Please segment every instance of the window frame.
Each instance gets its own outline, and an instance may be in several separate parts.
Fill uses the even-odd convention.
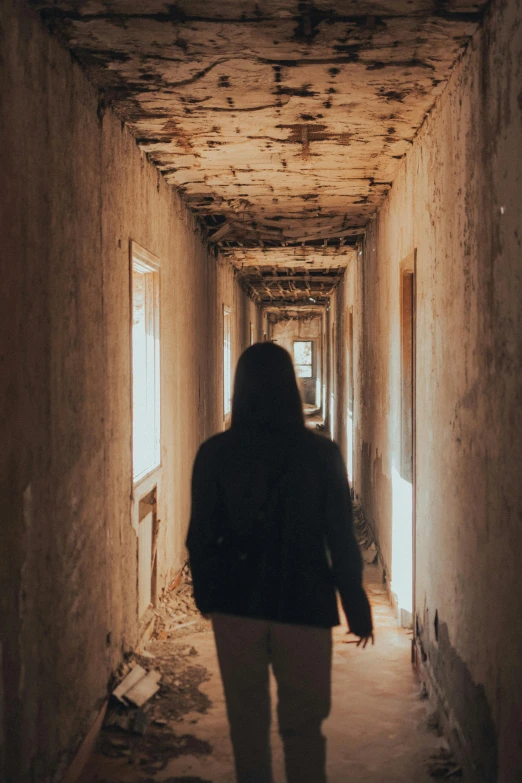
[[[293,340],[292,350],[293,348],[293,356],[294,366],[296,370],[296,374],[297,378],[312,379],[315,377],[314,371],[315,363],[315,352],[314,341],[312,338],[308,339],[302,339],[300,338]],[[310,343],[310,355],[311,357],[310,364],[297,364],[295,360],[295,347],[296,343]],[[310,375],[304,375],[298,374],[297,369],[299,367],[307,367],[310,366]]]
[[[161,285],[160,262],[158,258],[131,239],[129,252],[130,260],[130,328],[131,410],[131,475],[133,488],[157,471],[162,466],[161,443],[162,402],[161,347]],[[135,461],[134,446],[135,442],[134,375],[134,338],[133,334],[134,316],[134,272],[145,275],[151,275],[151,289],[146,294],[145,309],[145,318],[153,325],[154,345],[154,353],[152,361],[153,371],[153,391],[154,403],[153,420],[154,434],[153,451],[154,457],[152,463],[138,473],[135,472]]]
[[[223,356],[223,420],[226,425],[230,421],[232,412],[232,308],[224,304],[222,307],[223,327],[222,334]],[[228,361],[227,358],[227,351],[228,353]]]

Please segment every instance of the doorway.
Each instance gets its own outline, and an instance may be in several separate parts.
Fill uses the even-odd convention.
[[[393,471],[392,532],[392,596],[397,609],[400,625],[411,628],[414,608],[415,520],[415,421],[416,417],[415,378],[416,329],[415,325],[416,305],[416,251],[401,263],[400,268],[400,448],[396,466]]]
[[[353,485],[354,462],[353,458],[354,454],[353,447],[354,449],[354,345],[353,322],[353,308],[349,309],[347,323],[347,359],[346,363],[347,373],[347,421],[346,419],[347,433],[346,451],[347,457],[347,468],[349,481]]]

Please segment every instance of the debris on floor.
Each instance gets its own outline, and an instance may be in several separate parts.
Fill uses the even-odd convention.
[[[120,670],[111,690],[121,697],[111,703],[118,717],[105,723],[95,750],[79,783],[229,783],[233,778],[233,764],[225,707],[210,623],[198,615],[193,603],[190,576],[186,573],[165,597],[159,608],[155,632],[143,653],[130,656]],[[448,747],[446,740],[428,728],[427,719],[432,709],[428,701],[419,699],[419,684],[410,665],[410,640],[397,623],[389,604],[379,568],[368,566],[365,581],[377,623],[378,643],[363,653],[347,642],[344,625],[334,629],[333,689],[335,694],[331,717],[327,724],[331,783],[390,781],[394,783],[427,783],[437,777],[441,780],[461,779],[457,762],[439,750]],[[124,680],[138,665],[145,672],[160,671],[159,690],[140,709],[122,697],[129,683]],[[281,783],[284,779],[283,748],[275,735],[273,749],[275,781]],[[176,630],[166,625],[175,619],[166,609],[172,609],[180,625],[195,619],[197,624]],[[147,722],[143,731],[143,714]]]
[[[188,713],[195,713],[195,717],[188,723],[197,723],[197,713],[206,714],[212,702],[198,687],[210,678],[209,672],[197,662],[197,652],[193,645],[183,643],[183,637],[197,630],[208,630],[210,623],[199,614],[193,601],[191,578],[187,567],[175,588],[163,596],[159,608],[154,610],[156,618],[154,631],[146,649],[129,656],[116,673],[106,717],[98,742],[97,753],[81,779],[83,783],[103,783],[104,777],[97,774],[96,764],[103,769],[103,758],[139,771],[140,783],[152,780],[141,775],[155,775],[166,770],[171,760],[183,755],[206,756],[212,753],[212,745],[187,731],[187,723],[182,721]],[[202,778],[183,778],[166,778],[191,783],[210,783]]]
[[[196,652],[193,646],[170,640],[151,642],[155,668],[145,671],[150,659],[137,655],[123,665],[119,684],[112,692],[110,705],[98,743],[97,753],[102,756],[121,760],[133,766],[142,773],[155,774],[166,769],[171,759],[184,755],[209,755],[212,751],[212,745],[183,730],[178,733],[175,729],[183,720],[183,716],[190,712],[205,713],[211,705],[209,698],[199,690],[199,685],[207,680],[209,675],[206,669],[195,662]],[[82,779],[84,783],[92,783],[101,779],[96,776],[95,769],[90,769]]]
[[[180,638],[180,632],[189,633],[206,630],[210,627],[209,621],[202,617],[195,605],[193,595],[192,579],[187,562],[183,568],[179,579],[175,580],[171,589],[165,592],[160,599],[157,607],[153,609],[156,620],[152,638],[157,640],[164,641],[172,637]]]
[[[130,667],[130,669],[118,686],[113,690],[112,697],[121,703],[125,703],[124,697],[127,692],[138,683],[140,679],[144,678],[147,674],[146,670],[137,664],[133,667]]]
[[[134,662],[125,662],[120,668],[119,672],[121,679],[118,685],[113,689],[104,722],[104,728],[118,729],[124,732],[141,735],[145,733],[149,719],[146,711],[142,708],[160,689],[161,673],[154,669],[148,671],[142,666]],[[124,741],[112,738],[110,742],[110,755],[120,755],[119,750],[125,755],[128,749]]]
[[[139,665],[135,665],[129,672],[124,679],[112,693],[112,697],[120,703],[124,705],[131,704],[137,707],[141,707],[155,695],[160,687],[159,682],[161,678],[160,672],[156,670],[147,671]]]

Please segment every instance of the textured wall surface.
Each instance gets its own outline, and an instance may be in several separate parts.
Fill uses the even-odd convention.
[[[400,461],[400,267],[416,250],[416,447],[416,618],[429,671],[466,750],[474,760],[476,780],[509,782],[522,779],[520,739],[522,684],[520,618],[522,611],[518,556],[522,545],[520,464],[522,420],[521,267],[522,181],[522,150],[522,38],[519,2],[494,4],[416,140],[377,219],[371,223],[356,270],[356,286],[360,294],[351,296],[361,346],[356,368],[357,438],[356,489],[375,528],[392,582],[400,578],[393,555],[394,496]]]
[[[97,93],[67,52],[26,12],[17,14],[17,4],[7,2],[0,9],[3,90],[0,117],[4,140],[0,148],[2,230],[1,343],[1,507],[2,533],[0,631],[5,722],[6,780],[43,782],[59,774],[75,741],[85,731],[104,695],[111,670],[137,641],[137,538],[131,523],[131,457],[129,244],[131,238],[159,258],[161,266],[162,465],[157,474],[160,527],[159,587],[165,586],[184,560],[184,534],[188,522],[191,461],[203,437],[222,429],[222,303],[233,307],[233,359],[248,341],[250,320],[257,322],[258,314],[235,282],[232,267],[218,263],[201,242],[196,223],[117,118],[97,103]]]
[[[321,316],[309,314],[308,317],[292,320],[285,319],[272,322],[271,339],[276,342],[293,356],[293,343],[297,340],[319,340],[321,335]],[[320,364],[320,345],[318,345],[318,359]]]

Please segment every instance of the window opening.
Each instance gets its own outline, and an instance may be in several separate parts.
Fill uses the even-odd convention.
[[[413,317],[414,277],[412,273],[403,273],[401,281],[401,381],[402,385],[401,404],[401,474],[404,479],[411,483],[413,479],[413,364],[414,360],[413,351]]]
[[[231,413],[231,398],[232,394],[231,383],[231,309],[223,305],[223,382],[224,418],[227,419]]]
[[[294,353],[294,363],[297,377],[306,378],[313,378],[313,341],[294,341],[293,347]]]
[[[132,242],[131,247],[132,279],[132,399],[133,479],[135,484],[160,465],[160,331],[159,266],[154,256]]]

